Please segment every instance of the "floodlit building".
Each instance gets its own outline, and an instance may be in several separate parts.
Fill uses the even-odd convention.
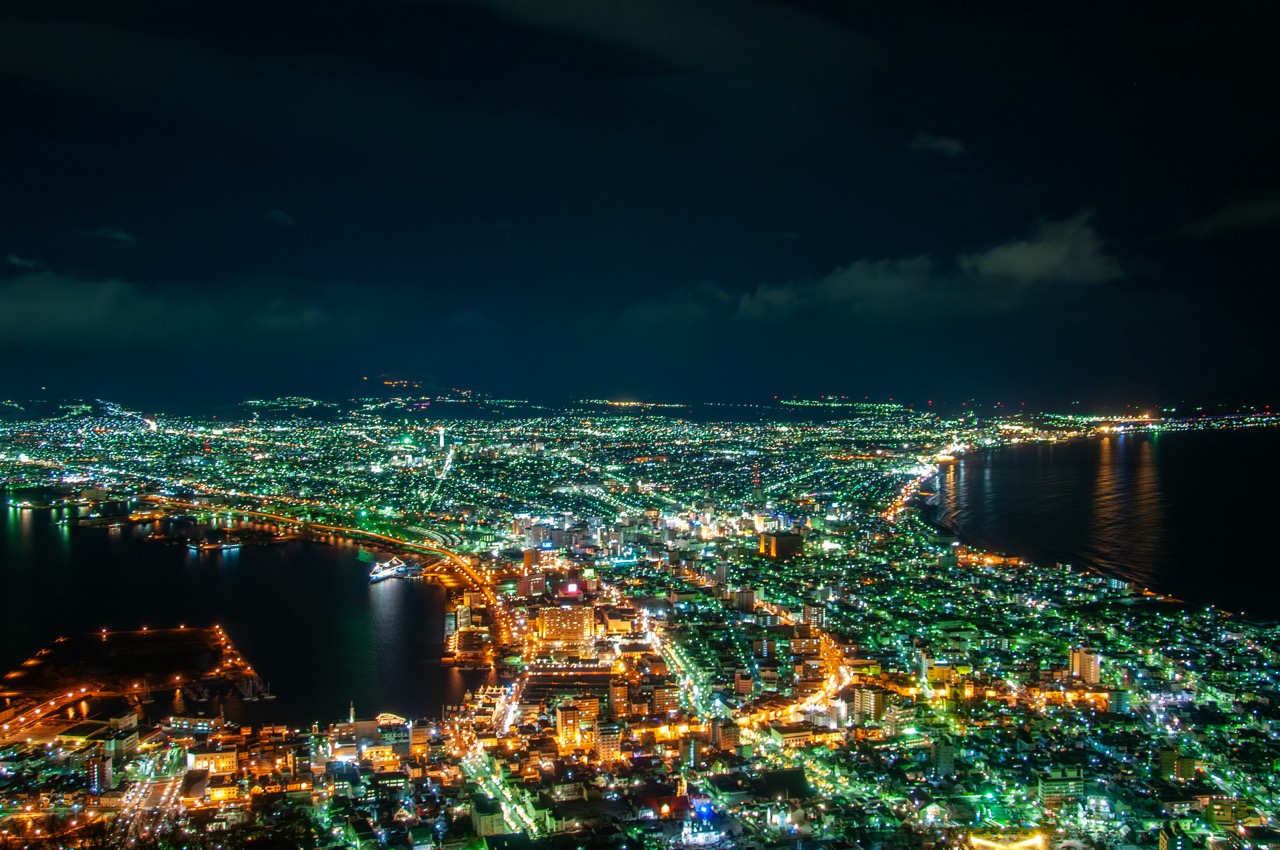
[[[617,761],[621,756],[621,725],[611,721],[605,722],[597,721],[595,729],[595,737],[594,750],[597,760],[602,762]]]
[[[759,545],[759,554],[772,559],[784,559],[799,555],[803,549],[803,536],[793,532],[764,532],[760,534]]]
[[[1095,685],[1100,683],[1101,679],[1100,666],[1101,660],[1100,653],[1088,648],[1082,647],[1072,650],[1070,657],[1072,675],[1088,684]]]
[[[1080,800],[1084,792],[1084,778],[1082,769],[1078,767],[1059,767],[1051,769],[1041,776],[1039,782],[1039,795],[1042,806],[1046,809],[1057,809]]]
[[[544,608],[538,613],[538,629],[540,637],[546,640],[590,640],[594,635],[594,608],[583,606],[559,606]]]

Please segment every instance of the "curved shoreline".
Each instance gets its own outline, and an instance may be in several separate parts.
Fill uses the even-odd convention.
[[[1275,623],[1280,619],[1251,617],[1247,610],[1233,610],[1211,602],[1194,602],[1174,595],[1166,589],[1150,586],[1145,582],[1095,564],[1056,562],[1071,569],[1079,569],[1107,579],[1126,582],[1133,590],[1169,602],[1187,605],[1215,608],[1261,623]],[[1003,547],[982,545],[960,527],[947,524],[937,518],[941,506],[924,503],[913,506],[925,524],[943,533],[956,538],[960,544],[978,551],[1006,558],[1016,558],[1038,567],[1044,566],[1044,560],[1013,552]],[[994,450],[1004,450],[1019,446],[1072,444],[1112,436],[1108,434],[1090,434],[1071,437],[1056,441],[1031,441],[995,446],[983,446],[956,459],[954,463],[958,464],[987,455]],[[940,479],[944,470],[939,466],[931,478],[937,486],[935,493],[940,496],[942,489]],[[1158,432],[1147,430],[1129,434],[1154,436]],[[1196,433],[1197,431],[1178,431],[1172,433]]]

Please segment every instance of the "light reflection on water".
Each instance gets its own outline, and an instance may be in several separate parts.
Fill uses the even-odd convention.
[[[1280,600],[1270,591],[1275,567],[1268,519],[1280,505],[1273,483],[1280,477],[1280,430],[1256,429],[1230,432],[1113,436],[1064,444],[1022,444],[979,454],[943,468],[938,477],[935,519],[977,545],[1046,563],[1061,562],[1094,567],[1197,602],[1212,602],[1270,617],[1280,615]]]
[[[145,540],[154,524],[118,529],[64,526],[55,523],[62,514],[49,510],[5,509],[0,525],[0,598],[6,606],[0,621],[0,675],[61,635],[110,629],[221,624],[278,698],[249,704],[233,697],[221,705],[214,699],[198,703],[166,688],[156,694],[150,711],[155,717],[181,710],[213,716],[223,709],[229,718],[250,722],[321,723],[345,717],[350,700],[362,716],[385,710],[411,717],[439,716],[441,705],[459,702],[464,691],[486,680],[488,673],[439,667],[443,638],[444,588],[424,580],[399,580],[370,585],[357,546],[335,541],[335,545],[296,542],[215,552],[195,552],[186,547]]]
[[[1105,570],[1149,584],[1160,584],[1161,575],[1156,567],[1167,560],[1163,532],[1166,522],[1155,444],[1152,440],[1129,436],[1114,436],[1099,440],[1099,454],[1090,533],[1085,542],[1085,555],[1092,564]]]

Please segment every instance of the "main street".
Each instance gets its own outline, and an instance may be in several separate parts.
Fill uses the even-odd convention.
[[[111,826],[110,839],[115,846],[127,846],[163,833],[171,828],[182,814],[181,789],[186,767],[184,750],[173,749],[140,759],[131,765],[132,775],[123,802]]]

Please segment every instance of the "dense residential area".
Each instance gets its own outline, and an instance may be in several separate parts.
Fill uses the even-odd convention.
[[[432,399],[364,399],[338,404],[295,398],[253,402],[214,418],[146,414],[97,401],[5,410],[0,439],[7,523],[59,522],[72,534],[100,526],[195,554],[340,538],[374,550],[369,581],[434,582],[448,591],[439,667],[480,671],[478,683],[436,716],[405,716],[353,701],[347,716],[308,724],[230,720],[225,706],[251,701],[268,716],[274,693],[220,625],[204,623],[64,639],[34,652],[0,683],[0,846],[549,848],[984,847],[1263,847],[1280,838],[1271,828],[1280,806],[1277,663],[1280,632],[1239,613],[1188,603],[1081,565],[1038,563],[969,546],[932,521],[936,476],[970,454],[1014,443],[1127,438],[1168,430],[1271,425],[1261,412],[1202,418],[957,414],[831,399],[725,411],[587,401],[556,409],[459,395]],[[187,712],[154,716],[158,691],[174,692]]]

